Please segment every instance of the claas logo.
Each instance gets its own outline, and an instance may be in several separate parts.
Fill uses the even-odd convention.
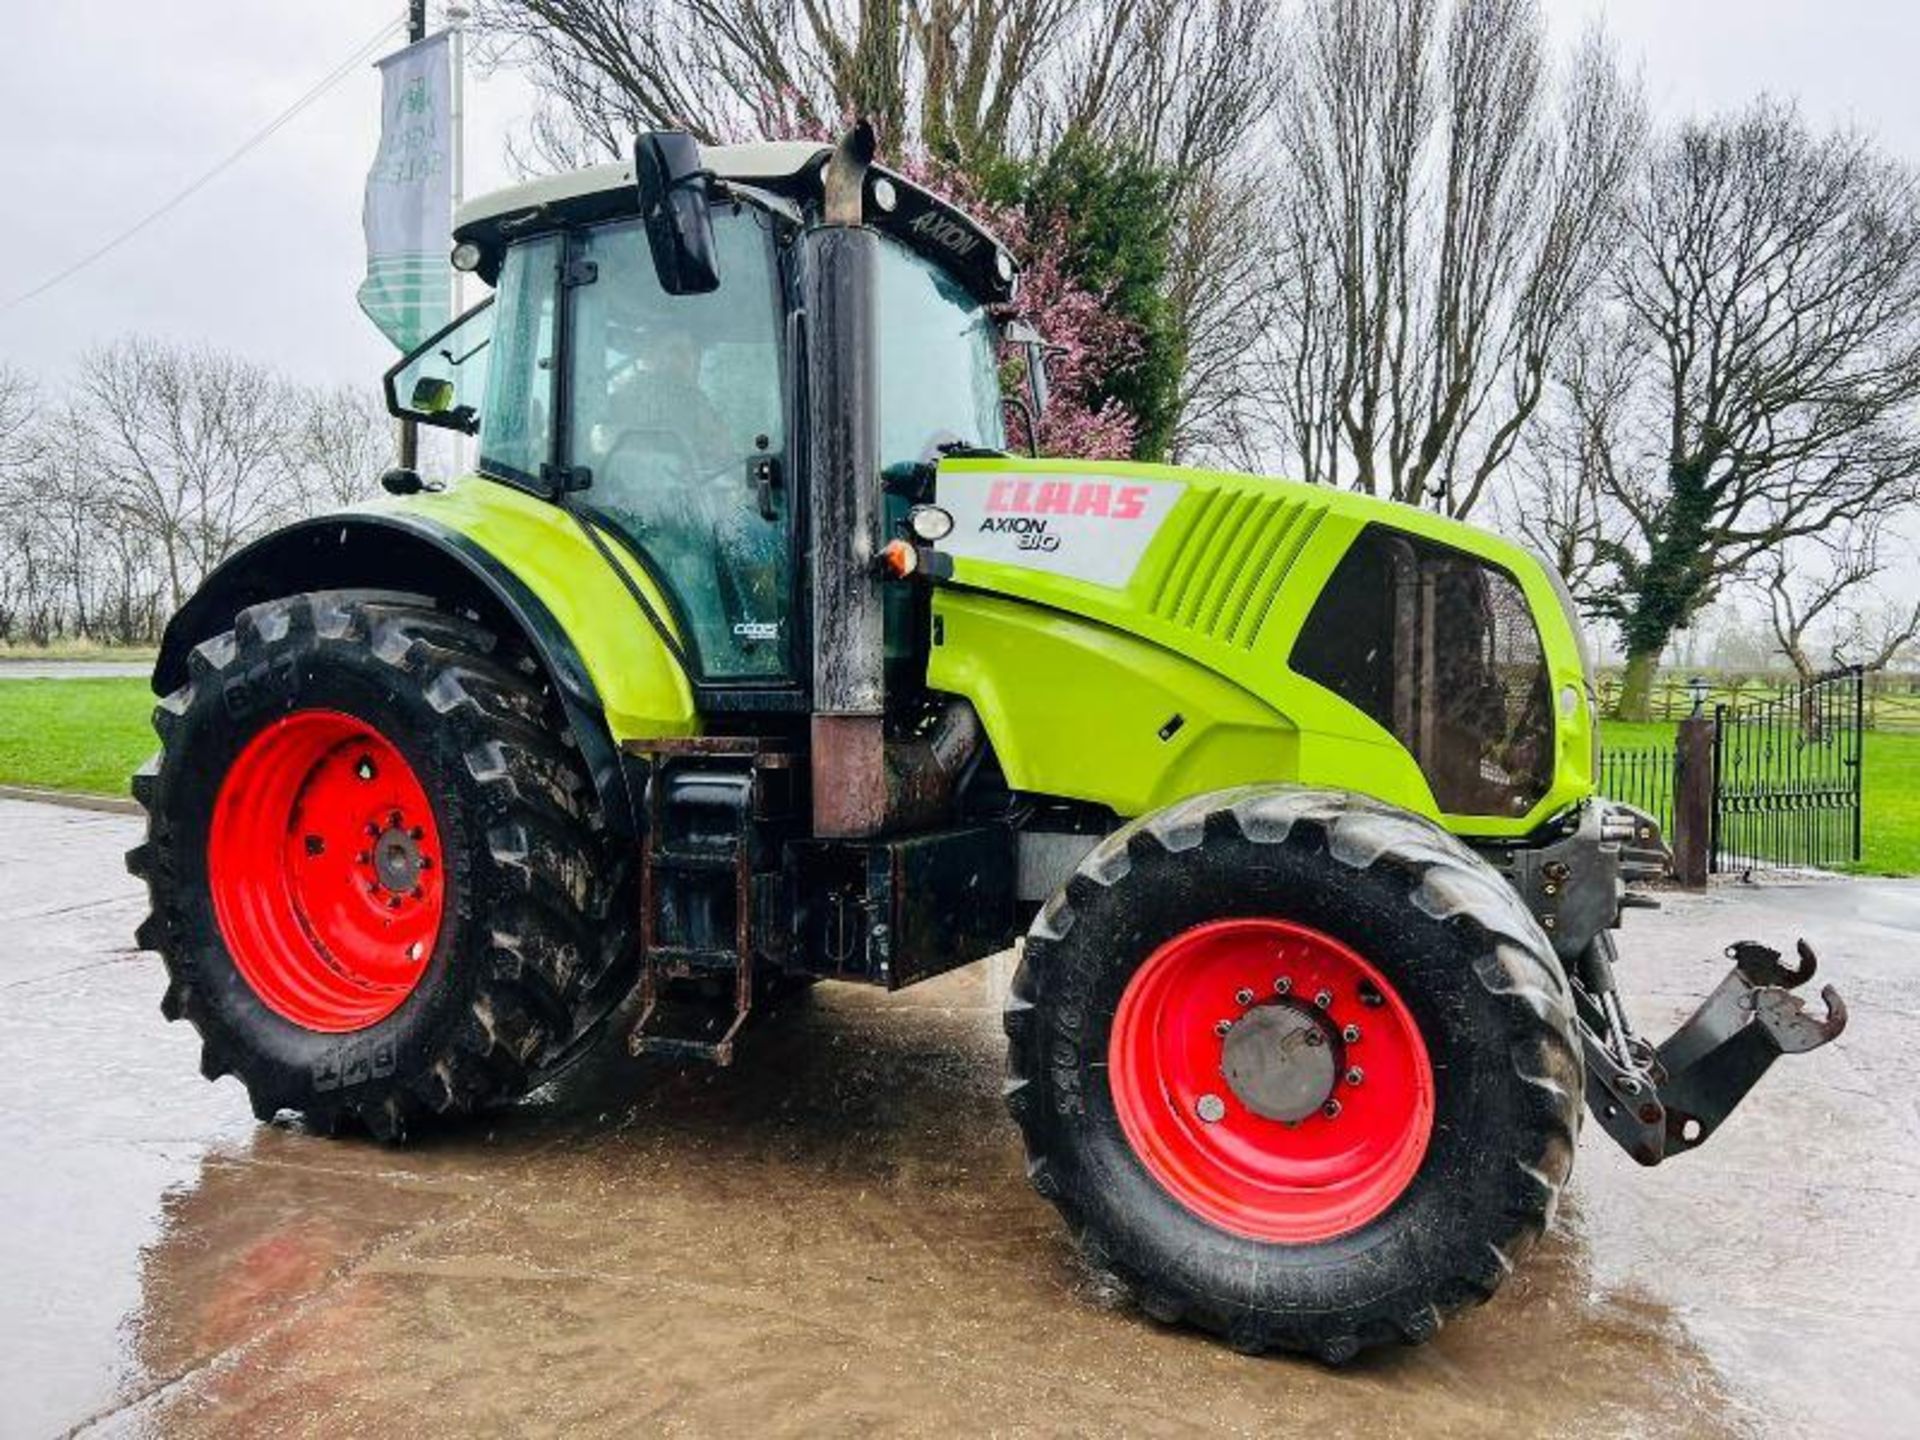
[[[1144,485],[1118,485],[1095,481],[1034,481],[1026,479],[1003,478],[995,481],[989,492],[986,507],[989,514],[1037,516],[1056,515],[1096,516],[1118,520],[1135,520],[1145,515],[1148,490]]]

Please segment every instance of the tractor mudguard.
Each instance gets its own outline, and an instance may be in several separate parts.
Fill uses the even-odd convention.
[[[563,508],[499,484],[470,478],[449,488],[290,525],[238,550],[208,576],[167,625],[151,683],[162,696],[186,682],[188,655],[195,645],[227,628],[239,610],[264,600],[321,589],[374,588],[480,605],[503,614],[537,656],[559,696],[607,817],[620,833],[633,833],[636,811],[620,758],[620,742],[638,735],[689,735],[699,728],[692,690],[670,646],[600,550]],[[642,574],[633,575],[644,592],[652,583]],[[668,613],[656,595],[655,615]]]

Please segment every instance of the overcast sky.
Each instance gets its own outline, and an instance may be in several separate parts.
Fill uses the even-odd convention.
[[[0,306],[113,236],[250,137],[405,8],[385,0],[302,0],[28,3],[11,4],[0,59]],[[216,345],[270,361],[302,379],[371,382],[394,355],[353,303],[361,272],[360,193],[377,130],[378,76],[367,63],[203,190],[103,260],[33,300],[0,312],[0,356],[58,385],[80,351],[129,331]],[[1641,65],[1656,114],[1667,117],[1737,105],[1761,89],[1796,96],[1816,122],[1852,122],[1877,133],[1888,147],[1920,163],[1920,108],[1914,70],[1920,55],[1920,5],[1886,0],[1547,0],[1556,26],[1569,41],[1591,17],[1601,16],[1629,61]],[[469,80],[468,194],[505,183],[504,136],[525,122],[534,102],[526,86],[509,76]]]
[[[404,8],[381,0],[134,3],[82,0],[11,6],[0,61],[0,194],[8,197],[0,238],[0,305],[114,235],[249,137]],[[31,302],[0,313],[0,356],[57,382],[78,351],[129,330],[212,343],[271,360],[303,378],[353,381],[377,374],[391,353],[352,300],[362,264],[359,193],[376,134],[378,83],[365,64],[246,158],[118,251]],[[1760,89],[1797,94],[1815,119],[1852,121],[1878,132],[1890,147],[1920,162],[1920,115],[1914,73],[1920,54],[1920,6],[1878,0],[1548,0],[1556,21],[1570,37],[1590,15],[1602,16],[1627,56],[1641,61],[1655,109],[1666,116],[1736,104]],[[529,114],[532,96],[511,77],[470,83],[469,194],[506,181],[502,138]]]

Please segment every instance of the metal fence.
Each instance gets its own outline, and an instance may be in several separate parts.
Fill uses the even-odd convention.
[[[1865,690],[1863,671],[1855,667],[1833,672],[1773,698],[1749,704],[1715,706],[1711,868],[1718,873],[1780,868],[1828,867],[1860,860],[1862,839],[1862,757]]]
[[[1863,676],[1863,725],[1868,730],[1911,733],[1920,730],[1920,672],[1877,671]],[[1802,683],[1790,672],[1746,674],[1708,672],[1702,676],[1708,710],[1720,705],[1739,708],[1779,699],[1798,692]],[[1675,722],[1693,714],[1697,695],[1690,676],[1680,670],[1663,672],[1650,690],[1647,719],[1657,722]],[[1619,696],[1622,680],[1618,672],[1602,672],[1597,681],[1601,714],[1612,714]]]
[[[1695,838],[1695,874],[1831,867],[1860,861],[1862,843],[1862,755],[1868,703],[1867,680],[1859,668],[1848,668],[1746,703],[1719,703],[1706,712],[1712,724],[1711,766],[1699,765],[1691,783],[1711,788],[1709,795],[1691,789],[1691,815],[1707,817],[1703,837],[1698,820],[1690,821]],[[1654,814],[1671,840],[1676,838],[1677,791],[1682,778],[1677,737],[1672,741],[1602,750],[1600,792]]]
[[[1645,746],[1604,748],[1601,759],[1600,788],[1603,795],[1632,805],[1658,818],[1664,834],[1673,834],[1676,748],[1672,742]]]

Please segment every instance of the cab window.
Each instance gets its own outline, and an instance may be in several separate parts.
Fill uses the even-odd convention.
[[[1485,561],[1449,547],[1371,526],[1362,532],[1339,563],[1297,638],[1288,664],[1296,673],[1329,689],[1375,720],[1414,755],[1442,812],[1458,815],[1511,816],[1524,814],[1545,795],[1552,781],[1554,727],[1545,655],[1525,595],[1510,573]]]
[[[722,286],[710,294],[673,296],[661,291],[639,223],[630,220],[591,228],[576,241],[574,264],[592,264],[592,281],[572,287],[568,463],[590,472],[584,502],[637,548],[671,596],[704,680],[779,680],[790,671],[790,584],[786,489],[758,485],[754,468],[763,459],[781,465],[785,448],[780,309],[773,246],[766,219],[753,210],[717,208],[713,217]]]

